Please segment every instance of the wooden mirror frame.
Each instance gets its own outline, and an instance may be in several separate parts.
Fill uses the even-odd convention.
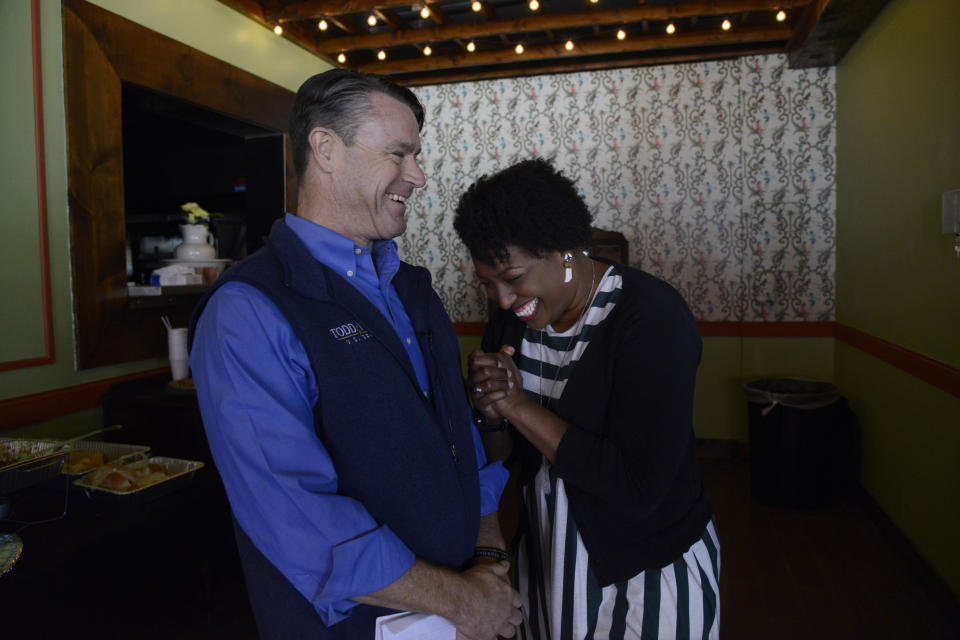
[[[166,355],[166,342],[160,315],[170,315],[178,326],[185,326],[195,298],[179,306],[151,309],[129,309],[126,277],[121,82],[133,83],[278,132],[286,132],[295,93],[82,0],[63,0],[64,70],[68,165],[68,194],[77,368],[84,369]],[[296,187],[288,142],[286,146],[287,202],[289,211],[295,211]]]

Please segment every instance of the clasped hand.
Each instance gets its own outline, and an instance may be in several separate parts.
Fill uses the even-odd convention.
[[[474,406],[479,411],[491,422],[505,418],[510,419],[517,406],[528,399],[522,388],[522,377],[512,358],[515,352],[513,346],[505,345],[498,352],[490,353],[477,349],[470,354],[468,360],[468,380]]]
[[[461,574],[476,590],[480,597],[472,598],[466,605],[464,615],[455,621],[458,640],[494,640],[498,636],[506,638],[513,637],[521,620],[521,599],[519,594],[506,582],[510,564],[506,561],[491,563],[478,563]]]

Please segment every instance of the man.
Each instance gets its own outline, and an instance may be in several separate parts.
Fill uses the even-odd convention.
[[[208,440],[234,514],[239,549],[258,626],[263,638],[373,638],[375,618],[401,609],[438,614],[453,622],[460,637],[483,640],[512,635],[519,620],[519,597],[506,583],[507,561],[479,557],[504,548],[495,510],[507,475],[500,463],[487,465],[463,389],[456,336],[425,270],[400,262],[393,238],[405,232],[406,199],[426,181],[417,161],[424,110],[412,92],[376,77],[335,69],[307,79],[298,92],[291,117],[291,137],[298,180],[298,213],[274,224],[265,247],[226,272],[194,311],[191,363]]]

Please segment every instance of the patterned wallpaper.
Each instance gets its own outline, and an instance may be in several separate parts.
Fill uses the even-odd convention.
[[[594,226],[624,233],[630,244],[630,263],[669,281],[682,293],[699,321],[830,321],[835,317],[835,93],[833,68],[790,70],[784,56],[770,55],[715,62],[615,70],[418,87],[415,91],[426,107],[422,161],[428,184],[411,199],[407,233],[398,240],[403,258],[431,269],[435,286],[454,321],[483,321],[486,313],[486,299],[476,284],[469,255],[452,230],[452,217],[459,195],[476,178],[532,156],[546,157],[575,181],[594,217]]]

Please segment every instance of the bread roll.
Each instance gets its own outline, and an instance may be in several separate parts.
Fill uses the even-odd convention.
[[[100,486],[106,489],[117,491],[128,491],[133,488],[133,485],[125,475],[118,471],[112,471],[106,475],[100,483]]]

